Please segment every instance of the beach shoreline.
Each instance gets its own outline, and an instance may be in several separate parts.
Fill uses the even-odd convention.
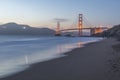
[[[73,50],[64,54],[67,55],[67,56],[55,59],[48,61],[37,63],[30,66],[30,68],[26,69],[26,70],[8,77],[2,78],[0,80],[106,80],[112,77],[110,75],[109,77],[108,68],[109,66],[107,64],[108,61],[111,56],[109,56],[111,52],[115,52],[114,51],[111,46],[117,43],[119,43],[114,39],[105,39],[103,40],[98,42],[94,42],[86,44],[85,47],[73,49]]]

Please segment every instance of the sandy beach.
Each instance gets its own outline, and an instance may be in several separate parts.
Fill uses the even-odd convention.
[[[38,63],[33,65],[32,64],[30,68],[24,71],[8,77],[0,79],[1,80],[120,80],[120,76],[119,78],[120,72],[119,70],[120,66],[120,59],[118,53],[120,53],[118,47],[114,46],[119,43],[119,42],[114,39],[106,39],[99,42],[92,43],[85,45],[85,47],[75,49],[69,52],[65,53],[67,56],[61,58],[55,59],[49,61]]]

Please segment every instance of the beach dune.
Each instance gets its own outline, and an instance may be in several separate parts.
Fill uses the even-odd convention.
[[[69,52],[65,53],[67,56],[60,58],[44,62],[38,63],[33,65],[32,64],[30,68],[24,71],[8,77],[0,79],[1,80],[110,80],[113,78],[109,75],[110,73],[108,62],[111,57],[110,55],[114,52],[113,48],[111,46],[118,43],[115,39],[106,39],[99,42],[92,43],[85,45],[85,47],[75,49]]]

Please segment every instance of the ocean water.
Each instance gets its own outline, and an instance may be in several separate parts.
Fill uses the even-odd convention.
[[[2,78],[16,73],[26,69],[27,68],[32,64],[39,62],[41,62],[49,60],[56,58],[67,56],[67,55],[62,54],[64,53],[78,47],[82,47],[84,43],[85,44],[91,42],[98,41],[102,39],[103,38],[99,38],[81,37],[49,37],[27,36],[0,36],[0,78]]]

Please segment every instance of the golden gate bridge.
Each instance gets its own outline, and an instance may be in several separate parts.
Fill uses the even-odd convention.
[[[61,36],[61,33],[65,31],[77,30],[78,32],[78,36],[85,36],[83,34],[83,30],[90,30],[90,36],[95,34],[103,32],[105,30],[109,29],[109,27],[84,27],[83,24],[83,14],[79,14],[78,21],[78,26],[75,28],[64,29],[60,29],[60,21],[57,21],[57,26],[55,34],[57,36]]]

